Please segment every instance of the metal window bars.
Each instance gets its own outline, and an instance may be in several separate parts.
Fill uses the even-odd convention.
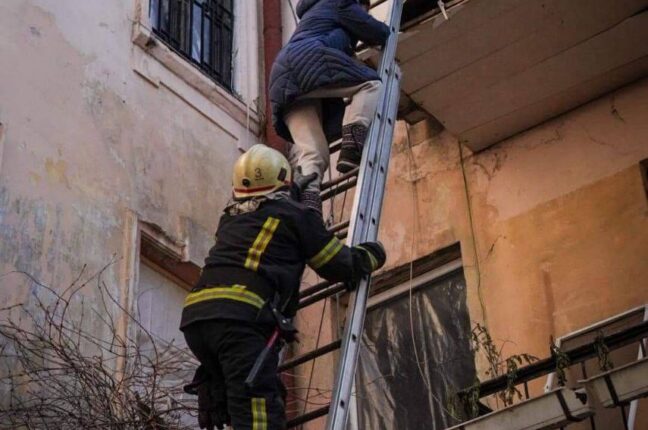
[[[233,0],[151,0],[149,6],[149,14],[153,32],[160,40],[215,81],[230,91],[232,87],[233,23]]]
[[[390,35],[383,50],[378,70],[383,86],[376,113],[368,134],[360,167],[323,184],[321,196],[324,201],[355,187],[354,202],[350,220],[338,223],[329,229],[339,236],[346,237],[348,245],[376,240],[382,205],[400,92],[400,71],[395,59],[403,0],[393,0],[388,20]],[[370,276],[365,276],[350,296],[345,331],[342,338],[283,363],[279,371],[285,371],[340,348],[340,353],[332,400],[330,404],[304,414],[288,422],[289,429],[328,414],[327,430],[344,430],[353,404],[351,397],[353,387],[371,280]],[[300,292],[300,308],[304,307],[342,292],[345,285],[323,282]],[[340,145],[331,146],[331,152],[338,150]]]

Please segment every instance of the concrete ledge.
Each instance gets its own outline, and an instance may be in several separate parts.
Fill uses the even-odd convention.
[[[260,121],[257,113],[239,99],[214,82],[161,42],[157,40],[150,29],[141,23],[135,23],[132,40],[134,44],[140,48],[190,86],[196,90],[209,101],[222,110],[244,127],[248,128],[255,136],[259,136],[261,131]],[[142,74],[146,79],[151,81],[146,75]]]
[[[578,381],[586,388],[588,395],[598,400],[605,408],[610,408],[622,405],[639,398],[648,396],[648,357],[640,360],[595,376],[586,380]]]
[[[573,422],[580,421],[590,416],[594,413],[587,400],[586,396],[569,389],[562,387],[531,399],[491,413],[448,429],[446,430],[501,430],[505,429],[528,430],[545,430],[559,428]]]

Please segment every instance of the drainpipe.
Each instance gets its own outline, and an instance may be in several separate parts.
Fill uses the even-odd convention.
[[[265,111],[266,122],[265,127],[265,136],[267,145],[284,153],[286,148],[286,142],[277,135],[272,125],[272,115],[269,100],[268,86],[270,73],[274,60],[282,46],[282,27],[281,0],[263,0],[263,28],[265,83],[265,98],[266,102]]]
[[[281,0],[263,0],[263,36],[265,91],[265,115],[266,119],[265,128],[265,137],[267,145],[286,154],[286,142],[276,134],[271,120],[272,114],[270,105],[268,88],[270,72],[275,59],[282,46],[282,25]],[[286,405],[291,405],[291,409],[299,409],[294,406],[300,404],[293,394],[295,392],[291,390],[287,392]],[[295,387],[296,383],[294,377],[288,373],[281,375],[282,381],[286,387]],[[297,412],[287,414],[289,419],[297,415]],[[282,352],[286,352],[286,347]]]

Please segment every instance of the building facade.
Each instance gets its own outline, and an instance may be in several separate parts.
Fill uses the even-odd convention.
[[[161,340],[182,343],[178,325],[183,299],[212,243],[219,216],[231,193],[230,167],[241,152],[262,140],[263,115],[262,2],[130,0],[111,2],[9,1],[0,4],[0,167],[0,300],[7,305],[23,304],[34,309],[37,295],[48,302],[40,283],[60,293],[77,280],[95,279],[74,298],[67,315],[74,320],[83,317],[90,331],[107,330],[97,318],[106,313],[114,320],[114,329],[121,338],[136,328],[124,315],[125,309],[140,319],[144,327]],[[97,274],[114,299],[105,309],[97,302]]]
[[[404,107],[394,140],[379,237],[388,249],[388,265],[374,283],[355,393],[359,410],[355,428],[417,428],[422,421],[437,429],[451,425],[448,394],[473,385],[475,376],[486,381],[490,364],[480,351],[466,359],[477,322],[486,328],[503,357],[527,353],[542,359],[549,356],[551,339],[565,342],[580,330],[625,312],[645,316],[648,239],[646,167],[648,155],[648,75],[646,47],[639,42],[646,36],[646,2],[631,1],[616,9],[608,2],[595,2],[584,8],[576,2],[519,2],[466,0],[445,3],[448,20],[433,2],[406,2],[397,56],[403,73],[401,103]],[[345,311],[344,296],[307,306],[300,315],[305,339],[296,354],[329,344],[341,335]],[[294,370],[303,393],[296,414],[317,409],[330,398],[331,372],[335,365],[335,354],[325,355]],[[624,428],[619,410],[612,413],[597,411],[595,427],[587,420],[573,428]],[[648,420],[645,399],[628,412],[637,430]],[[617,364],[636,359],[639,347],[635,344],[626,351],[616,353]],[[546,378],[538,378],[528,386],[531,397],[544,392]],[[349,216],[349,204],[340,216],[341,197],[335,203],[336,222]],[[324,417],[303,427],[323,429]],[[503,406],[491,397],[484,402],[497,410]],[[387,5],[383,4],[373,12],[384,17]],[[286,8],[284,26],[294,19]],[[577,372],[573,380],[586,378]]]

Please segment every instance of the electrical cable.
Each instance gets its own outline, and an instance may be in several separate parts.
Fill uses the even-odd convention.
[[[463,148],[462,144],[457,139],[457,143],[459,151],[460,164],[462,173],[467,209],[470,227],[475,263],[474,268],[476,272],[477,282],[476,288],[483,319],[485,325],[487,325],[487,315],[484,301],[481,288],[481,272],[478,249],[477,245],[472,208],[466,172],[464,163]]]
[[[408,165],[412,188],[412,220],[413,224],[412,233],[412,240],[410,250],[409,279],[409,289],[408,293],[409,303],[409,311],[410,333],[417,367],[423,383],[432,399],[451,417],[459,421],[460,419],[444,405],[442,401],[435,395],[428,379],[425,375],[419,355],[416,340],[414,327],[413,304],[413,280],[414,276],[413,269],[415,254],[418,220],[417,222],[418,210],[418,192],[416,182],[413,178],[414,167],[416,167],[411,140],[409,124],[405,124],[409,161]]]
[[[296,13],[295,8],[292,2],[292,0],[287,0],[292,13],[293,19],[296,26],[298,23],[298,18]]]
[[[309,403],[309,396],[312,384],[314,374],[314,370],[316,359],[315,357],[311,362],[311,367],[308,385],[307,388],[305,401],[303,410],[301,414],[305,414],[307,407]],[[328,299],[325,299],[322,308],[319,325],[317,337],[315,345],[316,350],[319,346],[325,313],[327,302],[328,304]],[[303,430],[303,425],[299,428]]]

